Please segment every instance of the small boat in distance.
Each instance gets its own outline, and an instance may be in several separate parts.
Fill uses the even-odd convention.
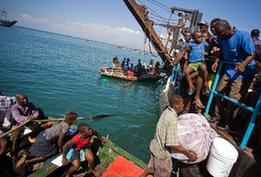
[[[99,70],[100,75],[103,76],[114,78],[121,79],[119,80],[134,81],[156,81],[164,77],[160,74],[152,75],[148,75],[148,74],[137,77],[138,76],[128,76],[123,73],[122,69],[115,68],[109,67],[100,67]]]
[[[118,43],[117,48],[121,49],[125,47],[124,46],[120,44],[119,45]]]
[[[6,10],[2,10],[1,8],[0,17],[0,26],[9,27],[13,26],[16,22],[17,24],[17,22],[18,21],[14,20],[13,21],[7,20],[7,11]]]

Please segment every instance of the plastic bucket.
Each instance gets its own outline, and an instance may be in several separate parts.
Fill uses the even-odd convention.
[[[219,137],[218,137],[214,139],[210,152],[210,153],[207,164],[207,169],[210,174],[215,177],[228,177],[232,168],[238,157],[238,152],[234,146],[224,139]]]

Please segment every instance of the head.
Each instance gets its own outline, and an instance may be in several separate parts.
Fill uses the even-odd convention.
[[[182,112],[184,107],[184,102],[183,98],[179,95],[175,93],[172,93],[169,97],[169,104],[171,108],[172,108],[178,113]]]
[[[202,39],[204,40],[208,40],[210,36],[209,37],[209,33],[202,33]]]
[[[217,21],[214,27],[215,34],[219,37],[225,39],[229,39],[233,34],[233,30],[230,25],[226,20],[220,20],[218,21]]]
[[[65,117],[65,122],[66,122],[70,125],[74,123],[76,121],[77,117],[77,113],[73,112],[68,112]]]
[[[78,130],[82,137],[88,137],[92,136],[93,132],[93,131],[89,124],[88,124],[82,123],[84,124],[80,124]]]
[[[202,33],[198,31],[197,31],[193,33],[193,38],[196,43],[201,43],[203,39],[202,37]]]
[[[23,107],[26,107],[28,104],[28,97],[24,94],[17,94],[16,97],[16,99],[19,105]]]
[[[191,32],[187,32],[183,33],[184,38],[186,42],[189,42],[191,40],[192,36]]]
[[[199,23],[196,24],[199,26],[201,32],[204,33],[208,33],[208,30],[209,26],[207,21],[203,21]]]
[[[219,18],[215,18],[211,20],[213,21],[210,22],[210,29],[213,35],[216,35],[215,28],[216,23],[222,19]]]
[[[260,34],[260,31],[258,29],[254,29],[251,31],[251,35],[252,39],[258,39]]]

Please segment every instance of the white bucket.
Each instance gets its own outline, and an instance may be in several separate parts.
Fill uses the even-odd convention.
[[[207,169],[210,174],[215,177],[228,177],[232,168],[238,157],[238,152],[234,146],[224,139],[219,137],[218,137],[214,139],[211,149],[207,164]]]

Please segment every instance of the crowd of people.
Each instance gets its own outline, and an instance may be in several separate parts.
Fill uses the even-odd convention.
[[[219,64],[222,60],[226,62],[223,68],[217,90],[220,93],[228,96],[239,102],[245,102],[245,99],[249,92],[250,87],[255,94],[260,95],[261,57],[261,42],[259,38],[259,29],[253,29],[250,33],[241,31],[230,25],[229,22],[223,19],[215,18],[210,23],[210,34],[208,22],[203,22],[199,23],[199,31],[194,31],[184,30],[182,33],[186,42],[182,42],[176,60],[181,63],[185,84],[185,90],[186,94],[190,99],[194,95],[194,104],[201,109],[205,107],[202,100],[202,94],[209,95],[210,83],[210,75],[215,73]],[[84,159],[88,161],[88,173],[95,173],[94,166],[94,155],[90,148],[94,141],[94,136],[104,142],[106,139],[100,135],[87,124],[80,125],[77,134],[72,137],[69,141],[65,142],[65,135],[69,128],[77,119],[77,113],[73,112],[68,112],[63,121],[57,124],[50,123],[42,124],[39,127],[34,138],[26,152],[21,153],[19,145],[22,139],[22,128],[12,133],[12,144],[10,148],[8,145],[8,137],[4,136],[0,138],[0,162],[4,160],[9,163],[1,164],[1,172],[11,174],[8,176],[18,176],[14,169],[16,167],[29,165],[46,159],[53,156],[58,153],[62,153],[63,164],[67,164],[70,160],[72,163],[65,176],[68,177],[80,167],[81,160]],[[153,174],[157,177],[167,177],[171,176],[172,168],[171,152],[177,152],[183,154],[191,161],[197,160],[197,154],[181,146],[177,140],[177,126],[178,114],[182,112],[189,112],[190,110],[186,108],[186,101],[179,94],[171,94],[169,98],[169,106],[164,109],[157,123],[155,135],[150,144],[151,157],[147,168],[141,176],[144,177],[149,174]],[[32,103],[28,101],[28,97],[23,94],[18,94],[14,101],[7,100],[10,105],[10,114],[1,114],[2,118],[10,115],[7,119],[0,122],[10,121],[6,126],[2,127],[6,131],[10,130],[13,126],[21,124],[28,121],[45,118],[41,110]],[[220,130],[229,130],[233,125],[236,114],[240,110],[234,104],[219,97],[215,97],[211,122],[219,121],[218,126]],[[113,68],[120,69],[126,76],[141,76],[145,74],[160,74],[160,62],[154,63],[152,59],[147,67],[139,60],[136,66],[131,63],[129,58],[124,58],[121,64],[116,56],[113,59]],[[13,166],[13,161],[6,155],[9,150],[16,164]],[[257,147],[261,148],[261,140]],[[1,106],[6,104],[1,102]],[[70,149],[71,145],[75,148]]]
[[[97,131],[92,129],[89,124],[80,124],[75,134],[68,134],[70,125],[76,122],[77,118],[77,113],[73,112],[69,112],[65,115],[64,120],[57,123],[48,120],[38,121],[43,123],[38,123],[34,120],[48,119],[44,115],[40,108],[37,108],[33,103],[28,101],[28,97],[24,94],[17,94],[15,98],[12,98],[4,96],[0,96],[1,123],[0,128],[1,128],[0,137],[0,164],[1,172],[5,177],[26,176],[31,172],[33,165],[51,158],[60,153],[61,153],[63,158],[62,162],[65,166],[68,162],[72,162],[72,166],[68,170],[64,176],[68,177],[80,168],[80,162],[85,160],[88,162],[88,166],[86,174],[90,174],[91,173],[95,175],[96,171],[94,169],[94,156],[96,152],[93,153],[91,149],[94,142],[98,140],[102,143],[107,142],[107,138],[100,136]],[[24,125],[35,127],[30,134],[30,136],[24,135]]]
[[[168,98],[168,102],[169,106],[164,109],[158,121],[154,137],[151,141],[150,146],[151,157],[147,168],[140,177],[144,177],[150,174],[159,177],[170,177],[173,169],[170,153],[174,152],[178,152],[187,156],[189,160],[193,161],[197,160],[197,154],[182,147],[177,140],[177,114],[181,112],[190,112],[191,108],[189,103],[194,94],[194,103],[199,109],[204,109],[205,107],[201,98],[203,94],[208,95],[211,87],[209,82],[211,74],[215,74],[219,64],[222,60],[226,62],[223,67],[221,74],[221,78],[217,87],[217,91],[222,94],[226,95],[238,102],[247,103],[247,96],[252,100],[248,102],[250,106],[255,107],[257,100],[261,93],[260,67],[261,57],[261,41],[259,37],[260,30],[254,28],[251,33],[238,30],[230,25],[229,22],[223,19],[215,18],[210,23],[210,34],[209,30],[209,26],[207,22],[202,22],[198,24],[199,30],[194,32],[187,30],[182,31],[185,41],[180,40],[180,47],[174,62],[181,64],[181,68],[184,76],[184,85],[185,91],[180,93],[190,101],[185,102],[181,96],[173,94]],[[236,120],[240,114],[237,114],[239,108],[235,104],[220,97],[215,97],[215,100],[212,112],[212,117],[208,120],[211,122],[218,122],[217,127],[219,130],[226,131],[230,130],[235,124],[235,122],[246,122],[241,120]],[[258,142],[255,150],[260,152],[261,148],[261,136],[260,133],[257,136]],[[256,132],[260,132],[260,120],[258,120],[257,125]],[[246,114],[242,114],[244,119],[247,119]],[[241,132],[246,128],[241,126]],[[249,97],[250,89],[253,94]],[[182,109],[185,103],[184,110]]]
[[[138,62],[134,67],[133,63],[131,63],[129,58],[124,58],[120,64],[120,62],[117,56],[114,56],[112,60],[112,67],[113,69],[117,69],[123,72],[124,75],[129,76],[133,76],[140,77],[149,75],[151,76],[156,75],[160,75],[160,63],[158,60],[154,65],[154,61],[151,59],[148,65],[144,64],[142,64],[141,60],[138,60]]]
[[[182,31],[185,41],[180,43],[179,53],[175,59],[177,61],[181,64],[184,77],[186,81],[183,88],[186,88],[186,93],[183,94],[191,97],[195,92],[193,104],[200,109],[204,109],[205,107],[202,100],[202,95],[208,96],[211,88],[211,83],[217,70],[220,61],[224,61],[225,63],[221,73],[221,78],[218,85],[217,90],[219,93],[224,94],[240,102],[244,102],[248,92],[249,88],[256,92],[260,89],[260,42],[259,35],[260,31],[257,29],[252,30],[251,33],[238,30],[230,25],[229,22],[223,19],[215,18],[210,22],[210,28],[211,34],[209,31],[209,26],[207,22],[203,22],[199,23],[199,30],[193,32],[186,29]],[[225,101],[219,97],[216,97],[212,121],[220,120],[218,127],[222,130],[229,129],[232,120],[230,120],[237,111],[234,103]],[[185,110],[190,112],[190,104],[185,104]],[[224,104],[226,105],[226,109],[224,109]]]

